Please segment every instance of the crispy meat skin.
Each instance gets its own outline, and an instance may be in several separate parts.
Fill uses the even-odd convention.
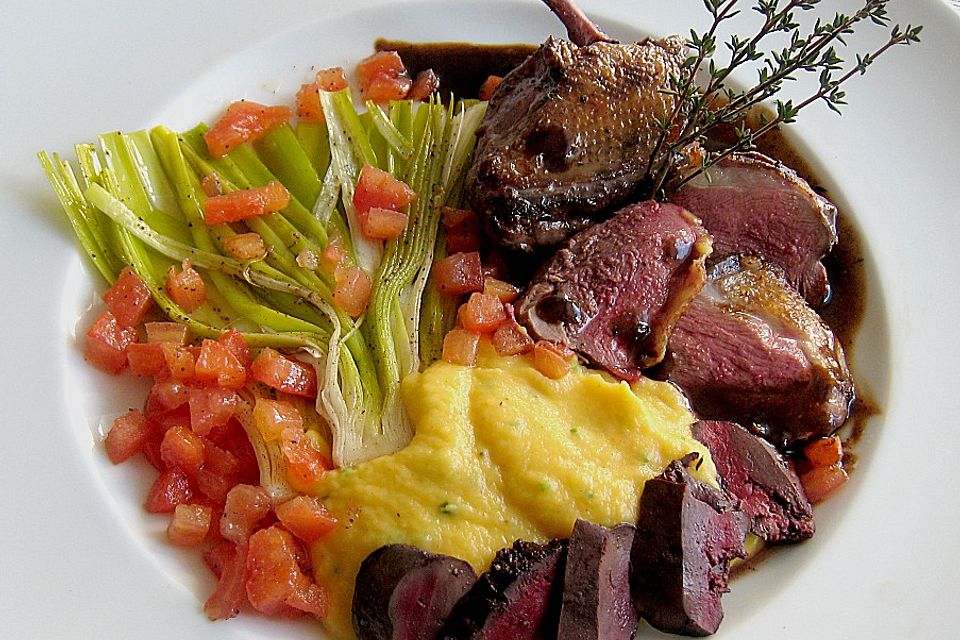
[[[555,637],[566,546],[566,541],[554,540],[544,545],[518,540],[512,546],[497,552],[490,568],[456,604],[437,637],[438,640],[544,640]]]
[[[778,270],[755,258],[731,259],[714,267],[714,275],[676,324],[662,369],[655,374],[675,383],[687,394],[696,413],[703,419],[726,420],[752,426],[777,447],[829,434],[844,424],[856,392],[842,349],[832,331],[780,275]]]
[[[685,52],[681,39],[672,37],[628,45],[600,41],[583,47],[551,37],[519,67],[506,76],[493,97],[479,135],[474,162],[467,176],[466,195],[472,206],[486,224],[491,238],[507,248],[531,251],[553,246],[589,224],[638,199],[659,131],[655,122],[672,111],[674,98],[661,93],[671,73],[677,73]]]
[[[564,344],[596,364],[625,379],[635,379],[643,369],[662,360],[668,338],[677,319],[705,282],[704,261],[710,250],[709,237],[693,216],[676,205],[646,201],[623,209],[612,218],[577,234],[543,266],[516,306],[519,318],[535,337]]]

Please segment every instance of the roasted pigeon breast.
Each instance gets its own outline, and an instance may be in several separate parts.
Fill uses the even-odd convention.
[[[530,252],[551,247],[624,206],[640,199],[660,130],[657,123],[672,113],[675,99],[664,92],[671,76],[678,73],[685,54],[682,39],[675,37],[624,45],[601,40],[582,46],[552,37],[505,78],[492,98],[479,135],[474,162],[467,176],[466,195],[471,205],[485,223],[491,238],[507,248]]]

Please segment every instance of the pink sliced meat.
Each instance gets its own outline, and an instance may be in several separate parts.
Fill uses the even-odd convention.
[[[544,265],[516,305],[518,318],[535,337],[563,344],[597,365],[624,379],[637,379],[642,369],[656,364],[663,358],[667,340],[677,319],[705,282],[704,260],[710,251],[710,240],[703,228],[689,212],[673,204],[647,201],[623,208],[612,218],[577,234]]]
[[[759,153],[733,153],[668,196],[670,201],[689,210],[700,219],[714,240],[711,264],[737,254],[757,256],[781,268],[787,281],[802,294],[811,305],[818,306],[828,298],[829,286],[825,269],[820,260],[836,242],[836,208],[827,200],[818,194],[791,169]]]

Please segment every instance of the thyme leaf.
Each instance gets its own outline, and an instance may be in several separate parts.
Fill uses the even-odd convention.
[[[752,11],[763,17],[762,23],[751,37],[735,34],[718,43],[719,34],[725,23],[737,16],[748,2],[741,0],[701,0],[712,19],[709,28],[703,32],[691,29],[688,43],[690,54],[662,92],[675,100],[672,112],[658,122],[659,136],[649,157],[647,177],[655,194],[659,194],[677,166],[677,160],[688,146],[706,140],[708,131],[721,124],[734,126],[737,141],[716,153],[704,157],[676,185],[682,185],[731,153],[753,148],[756,139],[780,125],[795,122],[799,112],[814,103],[822,101],[831,110],[840,114],[847,94],[840,87],[854,76],[863,74],[878,57],[895,46],[919,43],[922,26],[891,27],[886,5],[892,0],[862,0],[862,6],[850,15],[837,12],[830,21],[819,18],[808,28],[801,27],[801,15],[819,7],[823,0],[754,0]],[[855,64],[847,64],[841,54],[848,48],[846,39],[860,24],[889,29],[887,40],[875,50],[854,53]],[[812,94],[797,99],[777,98],[786,83],[795,81],[804,74],[816,74],[819,83]],[[728,80],[735,70],[751,64],[756,66],[756,83],[743,91],[729,85]],[[769,100],[773,101],[775,117],[761,119],[759,126],[747,126],[747,118],[757,106]],[[715,59],[720,44],[725,52],[725,61]]]

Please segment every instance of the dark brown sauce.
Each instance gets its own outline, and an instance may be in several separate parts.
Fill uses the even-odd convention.
[[[852,369],[854,342],[862,321],[866,306],[866,292],[864,250],[858,232],[845,211],[839,208],[836,222],[838,242],[823,261],[827,271],[831,289],[830,301],[816,311],[833,330],[843,348],[855,381],[857,377]],[[757,140],[758,151],[778,160],[795,171],[817,191],[830,200],[830,195],[809,165],[778,128]],[[857,386],[857,397],[843,432],[846,453],[845,466],[851,472],[855,464],[855,457],[849,447],[855,444],[863,433],[868,418],[879,413],[879,407],[862,386]]]
[[[505,76],[538,47],[526,44],[492,45],[461,43],[413,43],[380,39],[375,42],[376,51],[389,50],[397,51],[412,76],[426,69],[432,69],[439,75],[441,93],[450,93],[461,98],[476,98],[479,87],[490,75]],[[857,231],[844,210],[839,210],[837,217],[838,242],[824,260],[831,286],[831,301],[817,310],[835,333],[851,365],[855,338],[861,324],[866,306],[864,251]],[[809,164],[781,131],[776,129],[757,140],[757,150],[781,162],[795,171],[817,191],[829,199],[830,195]],[[858,387],[858,394],[843,432],[845,445],[853,446],[863,432],[868,418],[879,413],[878,406],[865,389]],[[845,465],[851,471],[855,463],[855,455],[846,447]],[[717,138],[725,139],[721,131]]]
[[[444,97],[451,93],[458,98],[477,98],[480,87],[491,75],[503,77],[525,59],[538,47],[525,44],[501,45],[483,45],[463,43],[412,43],[382,39],[378,39],[374,46],[377,51],[397,51],[409,73],[414,77],[421,71],[431,68],[438,76],[440,81],[439,94]]]

